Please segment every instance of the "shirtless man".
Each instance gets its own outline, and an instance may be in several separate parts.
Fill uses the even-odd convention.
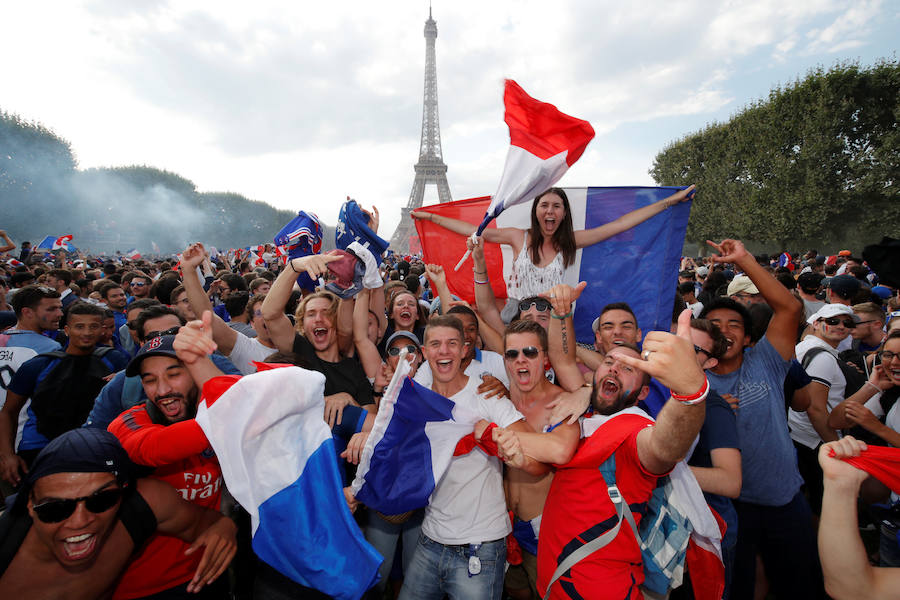
[[[510,324],[504,333],[505,364],[510,383],[510,399],[534,431],[541,432],[552,427],[548,405],[564,393],[563,389],[550,383],[545,376],[548,343],[546,330],[537,322],[530,320],[518,320]],[[508,506],[515,515],[513,534],[522,549],[522,565],[510,565],[505,581],[507,592],[514,599],[528,600],[538,598],[536,585],[537,569],[537,545],[541,516],[553,476],[552,472],[534,475],[517,468],[508,468],[505,477],[505,487]],[[553,429],[546,435],[559,438],[561,445],[573,446],[579,439],[578,425],[566,424]]]
[[[192,553],[205,546],[202,559],[187,591],[196,592],[218,577],[228,566],[236,550],[235,525],[221,514],[184,501],[170,485],[158,480],[133,478],[134,467],[113,434],[97,429],[81,428],[64,433],[46,446],[37,457],[12,508],[0,518],[0,588],[5,598],[90,600],[110,597],[115,584],[134,552],[148,537],[157,531],[192,543],[187,552]],[[11,558],[7,559],[12,544],[18,546]]]

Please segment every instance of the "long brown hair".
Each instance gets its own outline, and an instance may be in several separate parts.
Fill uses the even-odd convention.
[[[531,227],[529,231],[528,251],[532,261],[536,266],[540,261],[540,252],[544,239],[536,214],[536,209],[541,198],[548,194],[554,194],[560,197],[563,202],[565,213],[563,220],[556,229],[551,240],[554,248],[562,253],[564,269],[574,263],[576,250],[574,234],[574,228],[569,201],[563,189],[554,187],[537,196],[533,203],[531,213]]]

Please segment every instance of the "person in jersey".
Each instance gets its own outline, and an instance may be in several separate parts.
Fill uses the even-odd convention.
[[[648,500],[660,476],[665,475],[687,454],[704,421],[708,382],[696,359],[690,336],[690,310],[683,311],[678,320],[677,335],[656,331],[648,333],[641,353],[635,345],[621,345],[611,349],[595,372],[589,398],[594,415],[581,421],[582,438],[571,460],[558,466],[543,509],[537,567],[538,593],[555,598],[643,598],[639,587],[644,578],[640,545],[631,528],[622,524],[616,536],[601,548],[578,560],[573,552],[608,531],[626,517],[625,510],[633,511],[632,519],[637,525],[641,518],[640,505]],[[551,436],[500,431],[497,435],[500,452],[508,465],[518,466],[529,460],[553,462],[560,449]],[[654,422],[635,405],[648,394],[651,375],[671,390],[672,395]],[[554,314],[567,317],[560,319],[571,332],[571,307],[581,289],[557,285],[551,298]],[[570,350],[567,359],[553,365],[562,379],[581,376]],[[615,505],[602,470],[611,469],[623,501]]]
[[[207,356],[216,348],[211,336],[211,312],[205,312],[203,321],[194,321],[182,328],[177,336],[167,335],[151,338],[141,348],[126,370],[128,376],[139,376],[148,400],[118,416],[109,427],[134,463],[153,468],[152,477],[172,484],[184,499],[210,510],[219,510],[223,480],[220,466],[205,435],[194,419],[200,390],[207,380],[222,373]],[[115,598],[140,598],[153,595],[158,598],[181,598],[190,584],[200,556],[185,555],[185,542],[173,536],[158,535],[153,537],[128,568],[116,588]],[[201,598],[220,598],[227,589],[223,580],[206,587]]]
[[[189,555],[202,557],[191,576],[188,592],[199,591],[224,572],[235,552],[235,543],[227,541],[234,531],[234,525],[220,514],[183,500],[171,485],[155,479],[136,479],[136,469],[114,436],[108,432],[94,429],[75,429],[56,438],[39,453],[12,507],[0,516],[0,587],[4,598],[63,598],[75,600],[92,600],[111,597],[116,582],[136,552],[154,532],[183,540]]]

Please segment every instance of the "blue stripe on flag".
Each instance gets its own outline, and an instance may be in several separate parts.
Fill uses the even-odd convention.
[[[677,277],[690,209],[690,202],[685,202],[668,209],[639,225],[611,238],[583,249],[582,254],[579,280],[588,282],[588,287],[579,299],[574,317],[578,341],[593,342],[592,323],[606,304],[613,302],[627,302],[635,312],[639,326],[644,333],[654,330],[669,331],[675,298]],[[585,230],[602,225],[629,212],[660,200],[684,188],[676,187],[648,188],[592,188],[587,188]]]
[[[377,569],[383,558],[358,534],[359,529],[340,497],[341,482],[332,441],[327,439],[309,456],[300,477],[290,485],[269,498],[259,506],[259,525],[252,541],[253,551],[265,562],[297,583],[319,590],[327,591],[333,597],[347,600],[360,598],[378,579]],[[305,554],[314,560],[296,561],[296,554]],[[335,526],[335,519],[344,521],[340,527]]]

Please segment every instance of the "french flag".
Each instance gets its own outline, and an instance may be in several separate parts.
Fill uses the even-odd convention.
[[[47,251],[65,250],[69,252],[75,252],[76,248],[70,243],[74,235],[68,234],[61,236],[46,236],[36,247],[37,250],[49,250]]]
[[[779,257],[777,263],[779,267],[787,267],[789,270],[793,271],[795,267],[792,258],[790,254],[784,251]]]
[[[126,253],[125,257],[128,259],[133,261],[141,258],[141,254],[135,249],[134,248],[132,249]]]
[[[14,267],[22,266],[23,264],[22,262],[14,258],[12,258],[6,261],[7,266],[8,265]]]
[[[228,489],[239,503],[250,513],[252,522],[252,547],[258,557],[293,581],[318,590],[338,599],[358,599],[375,583],[382,558],[365,540],[346,504],[331,432],[324,420],[324,375],[292,366],[264,371],[243,377],[222,376],[211,379],[204,386],[196,418],[218,457]]]
[[[589,285],[578,301],[574,316],[577,340],[593,344],[592,322],[607,303],[626,301],[636,313],[639,327],[645,331],[670,329],[675,286],[692,202],[681,202],[633,228],[601,242],[576,251],[575,262],[565,271],[564,282],[573,285],[585,280]],[[580,187],[564,188],[570,203],[575,230],[597,227],[631,211],[664,199],[684,187]],[[451,292],[474,304],[474,292],[470,268],[449,269],[466,250],[466,238],[422,218],[415,221],[426,263],[443,264]],[[507,298],[506,287],[515,259],[510,248],[483,241],[489,278],[496,298]],[[488,196],[425,207],[420,210],[475,223],[481,218],[490,203]],[[490,226],[529,229],[531,202],[515,205],[502,212]],[[471,258],[464,265],[472,267]]]
[[[358,500],[367,506],[387,515],[397,515],[426,506],[431,495],[452,460],[456,446],[460,439],[472,432],[479,416],[458,406],[452,401],[414,382],[408,375],[411,368],[403,353],[390,385],[383,397],[372,429],[360,458],[356,477],[351,485],[351,491]]]

